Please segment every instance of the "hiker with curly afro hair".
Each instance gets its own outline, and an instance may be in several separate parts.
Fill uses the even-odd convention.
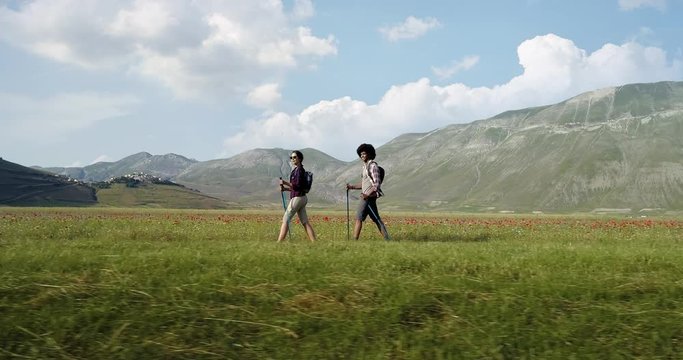
[[[363,143],[357,149],[357,153],[361,161],[363,162],[361,176],[361,183],[354,185],[350,184],[346,184],[346,190],[352,189],[361,190],[360,201],[357,209],[354,230],[354,238],[358,240],[362,229],[363,221],[369,216],[376,225],[380,233],[385,240],[389,240],[389,235],[385,226],[380,217],[377,205],[377,201],[378,197],[382,196],[381,185],[380,167],[374,160],[376,156],[375,148],[370,144]]]

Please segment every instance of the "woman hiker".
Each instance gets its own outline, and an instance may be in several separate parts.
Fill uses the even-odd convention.
[[[289,230],[289,225],[295,213],[297,214],[311,242],[316,241],[316,234],[308,219],[305,207],[308,201],[307,196],[305,191],[306,187],[306,172],[302,163],[304,156],[300,151],[296,150],[291,153],[290,157],[291,163],[294,168],[291,172],[289,182],[280,178],[279,185],[281,191],[290,191],[290,201],[286,208],[277,242],[283,241]]]

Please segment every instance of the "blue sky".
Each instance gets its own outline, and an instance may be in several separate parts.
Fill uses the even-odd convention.
[[[382,1],[173,0],[0,0],[0,157],[28,166],[84,166],[100,161],[114,161],[143,150],[155,154],[175,153],[202,161],[229,157],[253,148],[316,148],[342,160],[354,160],[357,145],[366,141],[378,146],[406,132],[425,132],[454,123],[467,123],[508,110],[556,103],[585,91],[631,83],[683,79],[683,0],[578,0]]]

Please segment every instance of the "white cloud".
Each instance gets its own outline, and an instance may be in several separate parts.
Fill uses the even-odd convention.
[[[437,19],[430,17],[422,19],[411,16],[409,16],[403,23],[387,27],[383,27],[379,29],[380,33],[388,40],[393,42],[410,39],[414,39],[422,36],[431,30],[441,26],[440,22]]]
[[[74,93],[60,94],[46,98],[36,98],[13,94],[0,93],[0,111],[3,115],[2,124],[3,130],[0,134],[0,140],[5,144],[18,144],[26,141],[47,144],[62,142],[68,134],[94,125],[99,122],[108,120],[127,115],[139,102],[137,98],[127,95],[84,93]]]
[[[643,7],[652,7],[662,11],[666,10],[667,4],[667,0],[619,0],[619,5],[620,9],[625,11],[632,10]]]
[[[310,0],[295,0],[294,8],[292,12],[292,16],[296,19],[305,19],[309,18],[313,16],[315,12],[313,4]]]
[[[336,54],[336,49],[333,45],[333,38],[321,39],[311,35],[310,29],[303,27],[298,27],[291,38],[285,39],[263,44],[256,54],[255,59],[262,65],[270,66],[271,65],[292,67],[297,65],[297,57],[302,55],[317,56],[324,56],[328,54]]]
[[[507,110],[554,103],[586,91],[629,83],[683,79],[683,58],[679,57],[669,60],[665,51],[656,47],[647,47],[631,41],[621,45],[607,44],[590,54],[576,46],[573,41],[551,34],[524,41],[518,48],[518,56],[524,72],[505,83],[491,87],[472,88],[458,82],[442,87],[433,85],[426,77],[410,83],[391,87],[377,104],[371,104],[345,97],[311,105],[298,114],[277,113],[250,121],[241,132],[225,139],[223,156],[229,156],[256,147],[281,147],[290,149],[308,147],[314,147],[341,159],[354,159],[354,149],[359,143],[368,142],[380,145],[400,134],[410,132],[423,132],[454,123],[464,123],[489,117]]]
[[[23,2],[17,11],[0,5],[0,21],[3,25],[3,29],[0,33],[0,39],[47,58],[92,69],[99,68],[110,68],[122,64],[130,55],[131,48],[119,38],[112,36],[106,24],[110,20],[105,18],[107,13],[114,14],[117,9],[112,8],[110,2],[104,3],[73,0],[49,0],[47,1]]]
[[[259,108],[264,108],[268,109],[271,108],[281,100],[281,94],[279,90],[279,84],[275,83],[270,83],[259,86],[255,88],[248,94],[246,102],[252,106]]]
[[[111,161],[111,158],[107,155],[100,155],[92,161],[91,160],[90,165],[101,162],[110,161]]]
[[[107,30],[115,37],[122,36],[144,38],[154,38],[160,35],[171,26],[178,24],[178,19],[174,17],[170,8],[167,8],[162,1],[146,0],[135,0],[130,8],[122,9],[118,11],[113,21],[108,26]]]
[[[124,0],[113,2],[66,0],[24,1],[17,10],[0,5],[1,40],[12,44],[49,59],[91,69],[121,69],[153,80],[169,88],[180,98],[204,98],[213,96],[222,99],[229,95],[242,99],[254,84],[263,83],[274,77],[281,77],[291,70],[308,67],[323,57],[336,55],[337,51],[336,41],[333,36],[319,37],[297,22],[315,14],[311,0],[297,0],[290,12],[286,12],[280,0],[227,1],[143,0]]]
[[[464,70],[468,70],[475,66],[479,61],[479,56],[466,56],[461,60],[452,62],[449,66],[445,67],[432,67],[432,71],[438,78],[443,79],[447,79],[452,77],[459,72]]]
[[[108,161],[112,161],[112,159],[107,155],[99,155],[93,160],[86,164],[88,165],[92,165],[96,163]],[[67,167],[82,167],[85,165],[79,160],[77,160],[66,166]]]

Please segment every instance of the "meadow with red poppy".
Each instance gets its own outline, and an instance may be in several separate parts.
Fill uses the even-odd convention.
[[[413,214],[386,213],[385,220],[394,241],[385,242],[371,224],[366,225],[359,241],[347,240],[346,213],[308,210],[320,241],[309,244],[301,226],[296,223],[291,241],[275,244],[282,213],[275,211],[207,211],[130,209],[0,208],[0,358],[237,358],[241,359],[366,358],[418,359],[433,358],[680,358],[683,354],[683,221],[676,218],[637,218],[596,216]]]

